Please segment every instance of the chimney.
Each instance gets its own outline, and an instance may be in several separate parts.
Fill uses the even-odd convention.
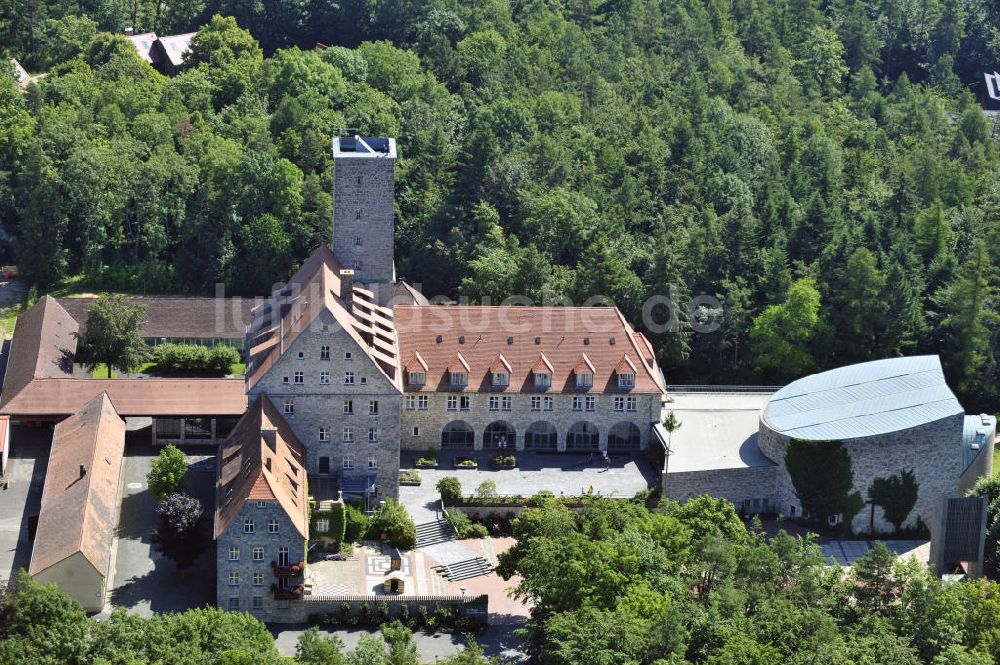
[[[134,28],[132,27],[125,27],[124,30],[124,34],[127,38],[128,37],[134,36]]]
[[[85,477],[86,473],[86,468],[82,463],[79,467],[79,477],[81,478]]]
[[[348,269],[342,269],[340,272],[340,297],[348,311],[352,311],[353,305],[353,294],[354,270]]]

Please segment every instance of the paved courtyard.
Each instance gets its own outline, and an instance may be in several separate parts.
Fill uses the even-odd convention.
[[[453,451],[441,451],[439,455],[439,469],[421,469],[422,483],[419,487],[400,487],[400,500],[418,524],[434,520],[439,503],[439,497],[435,485],[440,478],[453,475],[459,479],[466,494],[472,494],[478,485],[487,480],[495,482],[498,494],[530,496],[544,490],[557,494],[576,496],[590,492],[597,495],[629,498],[659,482],[658,473],[649,462],[645,453],[612,453],[610,468],[606,469],[599,453],[593,455],[572,453],[542,454],[531,452],[516,452],[518,468],[506,470],[491,469],[490,462],[497,451],[458,453],[476,458],[479,469],[454,469],[452,463]],[[414,468],[416,454],[403,452],[400,468]]]
[[[32,544],[29,538],[29,520],[38,516],[51,440],[52,431],[49,427],[31,428],[14,426],[11,433],[12,448],[8,461],[7,473],[4,477],[8,488],[0,491],[0,586],[15,576],[19,568],[27,569],[30,562]]]
[[[150,429],[127,432],[122,501],[112,560],[112,582],[109,586],[109,602],[111,609],[122,608],[146,617],[155,612],[181,611],[187,608],[215,604],[215,570],[214,547],[210,542],[200,560],[188,570],[178,570],[174,563],[152,548],[151,537],[155,522],[155,500],[147,489],[146,477],[153,459],[161,450],[149,441]],[[200,500],[206,511],[206,524],[211,524],[211,511],[215,509],[213,493],[215,470],[214,447],[190,447],[183,450],[189,455],[188,491]]]

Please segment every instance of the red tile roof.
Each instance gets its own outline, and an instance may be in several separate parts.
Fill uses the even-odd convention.
[[[301,535],[308,538],[308,501],[305,462],[305,450],[267,395],[261,394],[240,420],[220,449],[219,473],[216,485],[217,498],[216,502],[215,537],[219,537],[235,518],[247,500],[277,500]]]
[[[488,371],[499,353],[512,367],[510,384],[502,390],[513,392],[534,389],[532,373],[541,353],[552,367],[552,391],[579,392],[574,375],[581,362],[593,367],[594,377],[592,392],[619,392],[614,371],[627,353],[637,369],[634,393],[665,393],[666,387],[651,348],[642,336],[635,332],[616,308],[531,307],[423,306],[399,306],[394,310],[402,357],[412,358],[418,352],[428,366],[425,386],[407,386],[408,391],[451,391],[449,372],[459,354],[469,367],[468,391],[494,391]]]
[[[504,357],[502,353],[498,353],[493,363],[490,365],[489,370],[492,373],[505,372],[509,373],[512,369],[512,367]]]
[[[140,334],[146,338],[213,338],[242,340],[250,322],[252,309],[263,302],[263,298],[220,298],[157,296],[131,296],[128,301],[145,305],[147,321]],[[97,299],[88,297],[78,298],[56,298],[60,306],[78,323],[81,334],[86,327],[87,311]]]
[[[55,426],[41,502],[40,513],[29,571],[33,576],[79,551],[101,575],[107,575],[118,511],[118,491],[124,451],[125,423],[116,412],[108,396],[102,392],[89,401],[78,411]]]
[[[549,362],[544,353],[539,353],[538,357],[531,369],[533,373],[551,373],[554,369],[553,365]]]
[[[247,366],[248,387],[252,388],[302,332],[312,326],[322,310],[327,310],[389,380],[401,390],[401,383],[398,362],[399,355],[391,310],[375,304],[373,292],[353,284],[350,304],[341,299],[340,266],[330,249],[324,245],[315,250],[290,280],[286,286],[253,311],[253,320],[247,336],[248,357]]]

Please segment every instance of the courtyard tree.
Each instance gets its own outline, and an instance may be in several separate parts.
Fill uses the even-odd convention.
[[[375,511],[368,529],[369,538],[384,538],[393,546],[402,549],[412,549],[416,543],[416,527],[411,517],[402,505],[391,499],[386,499],[384,503]]]
[[[437,483],[436,487],[443,501],[447,504],[456,504],[460,502],[462,498],[462,488],[461,483],[457,477],[451,476],[441,478]]]
[[[153,459],[150,470],[147,474],[147,483],[150,491],[156,499],[161,500],[170,495],[180,493],[185,489],[188,466],[185,453],[172,444],[168,444],[162,449],[157,457]]]
[[[163,498],[157,505],[157,525],[154,530],[152,540],[155,547],[166,556],[175,562],[180,569],[192,566],[206,548],[207,538],[202,527],[202,519],[204,512],[201,504],[196,498],[184,493],[174,493]]]
[[[107,378],[111,378],[113,369],[122,372],[131,372],[148,359],[149,351],[141,335],[141,331],[146,322],[146,306],[140,303],[131,303],[126,296],[117,294],[106,294],[99,297],[88,309],[85,331],[81,334],[76,332],[77,339],[87,354],[86,366],[91,372],[103,365],[107,372]]]

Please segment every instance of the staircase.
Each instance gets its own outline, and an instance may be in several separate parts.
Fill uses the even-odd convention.
[[[475,557],[466,560],[434,567],[433,570],[445,578],[452,582],[464,580],[484,575],[490,574],[494,568],[483,557]]]
[[[446,520],[439,520],[422,524],[416,526],[416,547],[419,548],[454,540],[455,536],[454,530]]]

